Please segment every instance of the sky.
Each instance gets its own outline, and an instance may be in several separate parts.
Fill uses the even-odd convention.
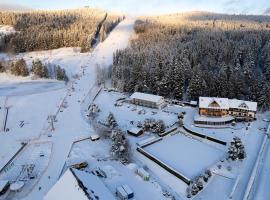
[[[15,5],[22,7],[37,9],[56,9],[75,8],[84,6],[97,7],[109,10],[141,15],[142,14],[160,14],[176,12],[195,11],[206,11],[223,13],[236,14],[263,14],[270,11],[270,5],[269,0],[0,0],[0,6],[4,4]]]

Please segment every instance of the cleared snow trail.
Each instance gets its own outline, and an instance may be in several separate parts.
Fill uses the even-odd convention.
[[[48,191],[55,183],[58,179],[60,175],[66,159],[72,146],[73,142],[80,139],[93,134],[93,130],[85,120],[81,117],[81,103],[86,96],[90,88],[92,88],[95,83],[95,66],[97,63],[106,66],[111,65],[113,60],[113,53],[118,49],[124,48],[128,45],[129,39],[133,32],[134,19],[126,19],[119,24],[111,33],[105,41],[97,46],[92,53],[89,53],[89,60],[78,60],[78,63],[81,67],[79,79],[75,80],[73,86],[75,90],[69,90],[64,101],[59,102],[59,105],[65,104],[65,108],[62,109],[62,112],[57,112],[58,108],[54,111],[57,115],[57,121],[55,124],[55,132],[50,132],[42,133],[36,141],[51,141],[53,144],[51,159],[48,167],[45,173],[44,173],[35,187],[25,198],[28,200],[41,200]],[[48,137],[51,133],[53,137]]]

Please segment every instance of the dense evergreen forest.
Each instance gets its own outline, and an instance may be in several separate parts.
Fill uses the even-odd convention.
[[[260,107],[265,109],[270,107],[270,17],[262,16],[226,15],[194,12],[196,13],[179,14],[144,18],[136,21],[135,28],[136,36],[132,39],[130,47],[115,53],[114,58],[112,80],[113,86],[121,90],[128,92],[139,91],[152,93],[181,100],[197,100],[199,96],[210,96],[236,98],[257,101]]]
[[[21,12],[0,12],[0,25],[13,25],[17,33],[8,35],[4,37],[0,51],[13,52],[15,53],[39,50],[45,50],[54,49],[62,47],[82,47],[82,52],[89,51],[94,44],[96,39],[104,40],[106,36],[121,20],[121,16],[110,14],[100,10],[86,8],[82,9],[55,11],[43,11]]]

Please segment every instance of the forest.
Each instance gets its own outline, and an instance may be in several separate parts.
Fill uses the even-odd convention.
[[[64,47],[81,47],[81,51],[84,52],[88,51],[96,44],[96,40],[104,40],[107,34],[122,20],[122,16],[117,15],[100,10],[88,8],[82,8],[82,9],[51,11],[12,12],[0,12],[0,25],[10,25],[14,26],[16,33],[4,36],[2,43],[0,47],[0,51],[16,53],[33,51],[54,49]]]
[[[234,98],[257,101],[261,109],[265,109],[270,108],[270,17],[264,16],[232,15],[218,14],[198,12],[187,13],[140,18],[135,24],[135,35],[129,47],[123,50],[118,51],[114,54],[114,58],[112,72],[112,83],[114,87],[126,92],[131,92],[138,91],[156,94],[180,100],[198,100],[198,96],[209,96]]]

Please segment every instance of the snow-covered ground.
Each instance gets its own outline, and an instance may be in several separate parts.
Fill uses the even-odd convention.
[[[5,140],[5,143],[1,143],[0,148],[0,158],[1,160],[0,165],[0,169],[2,169],[8,162],[19,150],[22,146],[23,145],[19,142],[15,141],[11,139],[7,140]]]
[[[128,95],[126,94],[111,91],[111,92],[102,90],[97,97],[94,102],[97,106],[101,108],[101,112],[97,114],[98,116],[97,120],[106,123],[109,113],[112,112],[118,124],[123,130],[127,130],[137,126],[138,121],[139,122],[143,123],[144,120],[152,118],[157,120],[162,119],[167,126],[172,126],[176,123],[177,119],[177,115],[165,112],[162,110],[157,109],[153,109],[128,103],[122,103],[122,101],[118,99],[128,99]],[[118,102],[120,106],[114,106]]]
[[[190,179],[193,179],[194,177],[199,175],[211,167],[224,157],[226,151],[222,151],[202,142],[193,139],[185,136],[181,134],[175,134],[177,135],[170,136],[165,138],[161,141],[151,145],[144,148],[144,150],[157,158],[179,172]]]
[[[163,195],[162,190],[158,183],[151,177],[150,181],[144,181],[140,176],[136,175],[134,171],[118,162],[111,160],[109,150],[110,145],[108,140],[101,140],[93,142],[88,139],[84,141],[76,143],[73,147],[68,159],[68,161],[77,160],[78,158],[82,158],[89,163],[89,167],[87,169],[88,172],[99,167],[104,169],[108,169],[109,173],[107,173],[108,178],[102,178],[103,183],[108,187],[112,194],[114,194],[116,190],[116,187],[121,186],[119,185],[127,184],[131,187],[135,194],[136,199],[140,200],[149,199],[153,199],[157,200],[166,199]]]
[[[135,150],[137,142],[154,134],[146,133],[141,137],[128,136],[132,149],[134,160],[140,167],[145,166],[151,177],[149,182],[144,181],[131,170],[118,162],[111,160],[109,152],[110,142],[106,140],[91,142],[90,140],[78,141],[86,138],[95,133],[92,126],[84,115],[91,100],[98,90],[95,86],[95,64],[106,66],[112,65],[113,53],[118,49],[125,48],[128,44],[129,39],[133,32],[134,19],[126,19],[118,25],[104,42],[99,44],[91,53],[80,53],[78,48],[64,48],[55,50],[26,53],[17,55],[0,54],[0,59],[24,58],[29,65],[33,60],[38,58],[45,62],[49,62],[65,68],[72,80],[68,85],[57,81],[30,81],[31,77],[17,78],[0,73],[0,106],[9,108],[6,127],[9,131],[0,133],[0,166],[4,166],[20,147],[22,142],[29,143],[11,164],[7,174],[0,174],[0,178],[13,180],[17,178],[22,164],[35,164],[37,171],[37,178],[25,185],[21,193],[16,194],[19,199],[28,200],[41,200],[50,189],[57,181],[66,168],[66,161],[79,158],[89,161],[89,170],[99,166],[112,166],[116,172],[111,178],[102,180],[113,194],[117,186],[126,183],[132,187],[135,192],[136,199],[167,199],[163,195],[164,188],[174,195],[178,199],[185,199],[186,184]],[[109,112],[113,112],[121,128],[128,129],[147,118],[163,119],[169,127],[177,121],[177,115],[185,110],[186,114],[184,123],[192,130],[224,141],[228,143],[236,136],[240,137],[245,145],[247,157],[243,162],[238,161],[234,163],[223,163],[222,169],[217,171],[206,187],[195,199],[223,200],[228,199],[235,185],[236,191],[232,198],[236,200],[242,200],[244,196],[265,132],[264,128],[269,125],[261,119],[268,117],[267,113],[258,115],[258,119],[247,128],[247,123],[240,123],[235,127],[217,129],[196,127],[193,123],[193,117],[197,110],[193,108],[170,105],[162,110],[151,109],[124,103],[120,106],[114,105],[120,97],[126,99],[127,95],[119,93],[102,91],[95,101],[102,111],[99,115],[100,121],[105,121]],[[227,147],[217,148],[208,141],[191,139],[184,136],[176,136],[182,139],[174,139],[174,135],[157,144],[147,147],[157,156],[171,164],[188,175],[193,176],[205,168],[213,165],[224,153]],[[270,162],[268,158],[269,147],[264,160],[265,164],[262,168],[255,194],[257,199],[264,197],[268,198],[269,194],[267,190],[269,172],[267,168]],[[49,114],[55,116],[54,126],[55,130],[53,131],[48,119]],[[2,127],[5,112],[0,110],[0,126]],[[232,166],[232,172],[227,172],[225,164]],[[212,161],[208,163],[197,160],[197,156],[202,160]],[[193,157],[188,158],[187,154],[191,151]],[[187,147],[190,151],[184,151]],[[181,160],[185,154],[185,160]],[[176,150],[177,154],[172,155]],[[183,163],[190,163],[184,166]],[[78,75],[76,79],[73,75]],[[40,156],[41,152],[45,156]]]
[[[65,86],[64,82],[56,81],[28,81],[26,82],[13,83],[9,83],[5,84],[3,82],[0,86],[0,96],[22,96],[39,93],[51,92],[51,91],[63,89]]]
[[[103,90],[97,97],[94,102],[102,110],[98,114],[97,120],[105,123],[109,112],[113,113],[120,127],[124,130],[129,129],[137,125],[138,121],[142,122],[147,118],[161,119],[165,121],[166,125],[170,125],[177,121],[177,115],[182,112],[186,112],[184,123],[187,128],[191,130],[226,142],[228,146],[224,146],[201,138],[194,137],[184,130],[180,128],[179,130],[185,134],[193,137],[193,139],[188,139],[192,142],[183,142],[175,140],[168,142],[162,146],[155,148],[156,145],[162,144],[163,141],[157,143],[152,146],[146,147],[146,152],[150,147],[151,153],[165,163],[174,167],[187,176],[193,177],[199,173],[204,171],[205,168],[213,166],[212,170],[216,173],[207,185],[207,189],[199,194],[196,199],[203,197],[207,199],[215,199],[219,197],[225,198],[231,195],[236,199],[242,200],[249,180],[252,169],[256,160],[256,156],[258,153],[267,124],[263,119],[267,117],[267,113],[258,113],[256,121],[249,123],[238,123],[234,126],[216,128],[212,127],[198,127],[194,125],[194,116],[199,111],[195,108],[178,106],[174,105],[167,105],[163,110],[152,109],[140,106],[136,106],[125,102],[128,98],[127,94]],[[156,174],[159,181],[173,190],[178,198],[185,198],[186,185],[180,180],[147,158],[136,151],[136,143],[145,138],[151,137],[153,135],[145,132],[144,135],[137,138],[128,136],[134,152],[134,156],[137,161],[147,166],[152,173]],[[221,162],[217,163],[217,161],[225,156],[229,145],[232,140],[236,136],[241,138],[246,147],[247,157],[243,162]],[[221,153],[216,157],[211,154],[206,157],[213,161],[211,164],[204,161],[203,157],[209,152],[214,153],[213,149]],[[195,156],[189,156],[183,161],[181,155],[189,155],[190,148],[196,150]],[[213,193],[209,192],[216,188],[221,190],[220,194]],[[191,173],[194,168],[199,169],[193,174]],[[177,156],[174,160],[174,152],[177,152]],[[222,165],[221,169],[217,169],[217,165]],[[200,160],[196,160],[196,155],[199,155]],[[189,165],[182,165],[183,162],[191,164]],[[184,147],[188,148],[189,150],[183,150]],[[199,147],[201,146],[207,147],[205,149]],[[222,187],[227,188],[222,191]],[[229,172],[227,167],[231,168]]]
[[[59,48],[61,49],[57,49],[45,51],[38,51],[23,53],[17,54],[19,55],[15,55],[4,53],[0,53],[0,60],[8,61],[10,60],[14,60],[22,58],[25,59],[26,62],[29,68],[30,67],[32,66],[32,61],[38,59],[47,64],[59,65],[60,67],[65,69],[68,76],[71,77],[79,73],[81,69],[81,66],[85,66],[87,61],[89,60],[90,53],[80,53],[80,48]],[[17,78],[21,79],[20,77]]]
[[[37,183],[39,179],[42,175],[46,169],[49,163],[52,147],[52,142],[44,142],[38,143],[29,144],[14,160],[9,166],[8,169],[0,174],[0,180],[8,180],[12,182],[19,181],[25,181],[24,189],[22,192],[14,194],[15,193],[10,193],[10,196],[8,196],[8,199],[14,199],[18,198],[21,199],[30,192]],[[33,179],[29,177],[34,177]]]
[[[15,57],[24,57],[29,64],[32,59],[41,58],[43,61],[58,64],[65,68],[73,75],[78,74],[79,78],[74,80],[66,87],[58,83],[45,85],[41,83],[27,86],[26,79],[23,84],[16,85],[12,79],[5,80],[5,84],[1,84],[6,95],[16,94],[21,96],[8,96],[8,103],[10,110],[7,126],[10,130],[8,134],[1,134],[0,144],[9,141],[27,141],[31,143],[36,143],[47,142],[52,144],[51,158],[47,167],[43,173],[38,177],[36,186],[30,191],[26,187],[21,194],[26,194],[23,199],[36,200],[41,199],[55,183],[58,179],[61,173],[74,141],[87,137],[94,133],[92,129],[82,116],[81,111],[81,103],[95,83],[95,67],[96,63],[107,66],[111,64],[113,59],[113,53],[118,49],[128,46],[129,38],[133,32],[134,19],[127,19],[118,25],[104,42],[99,44],[92,53],[88,53],[82,54],[72,48],[68,48],[43,52],[35,52],[27,54],[21,54]],[[56,115],[55,128],[55,132],[50,132],[51,128],[47,119],[48,115]],[[17,159],[23,159],[25,154],[19,154]],[[8,55],[1,54],[2,58],[8,59]],[[31,150],[26,146],[25,151]]]

